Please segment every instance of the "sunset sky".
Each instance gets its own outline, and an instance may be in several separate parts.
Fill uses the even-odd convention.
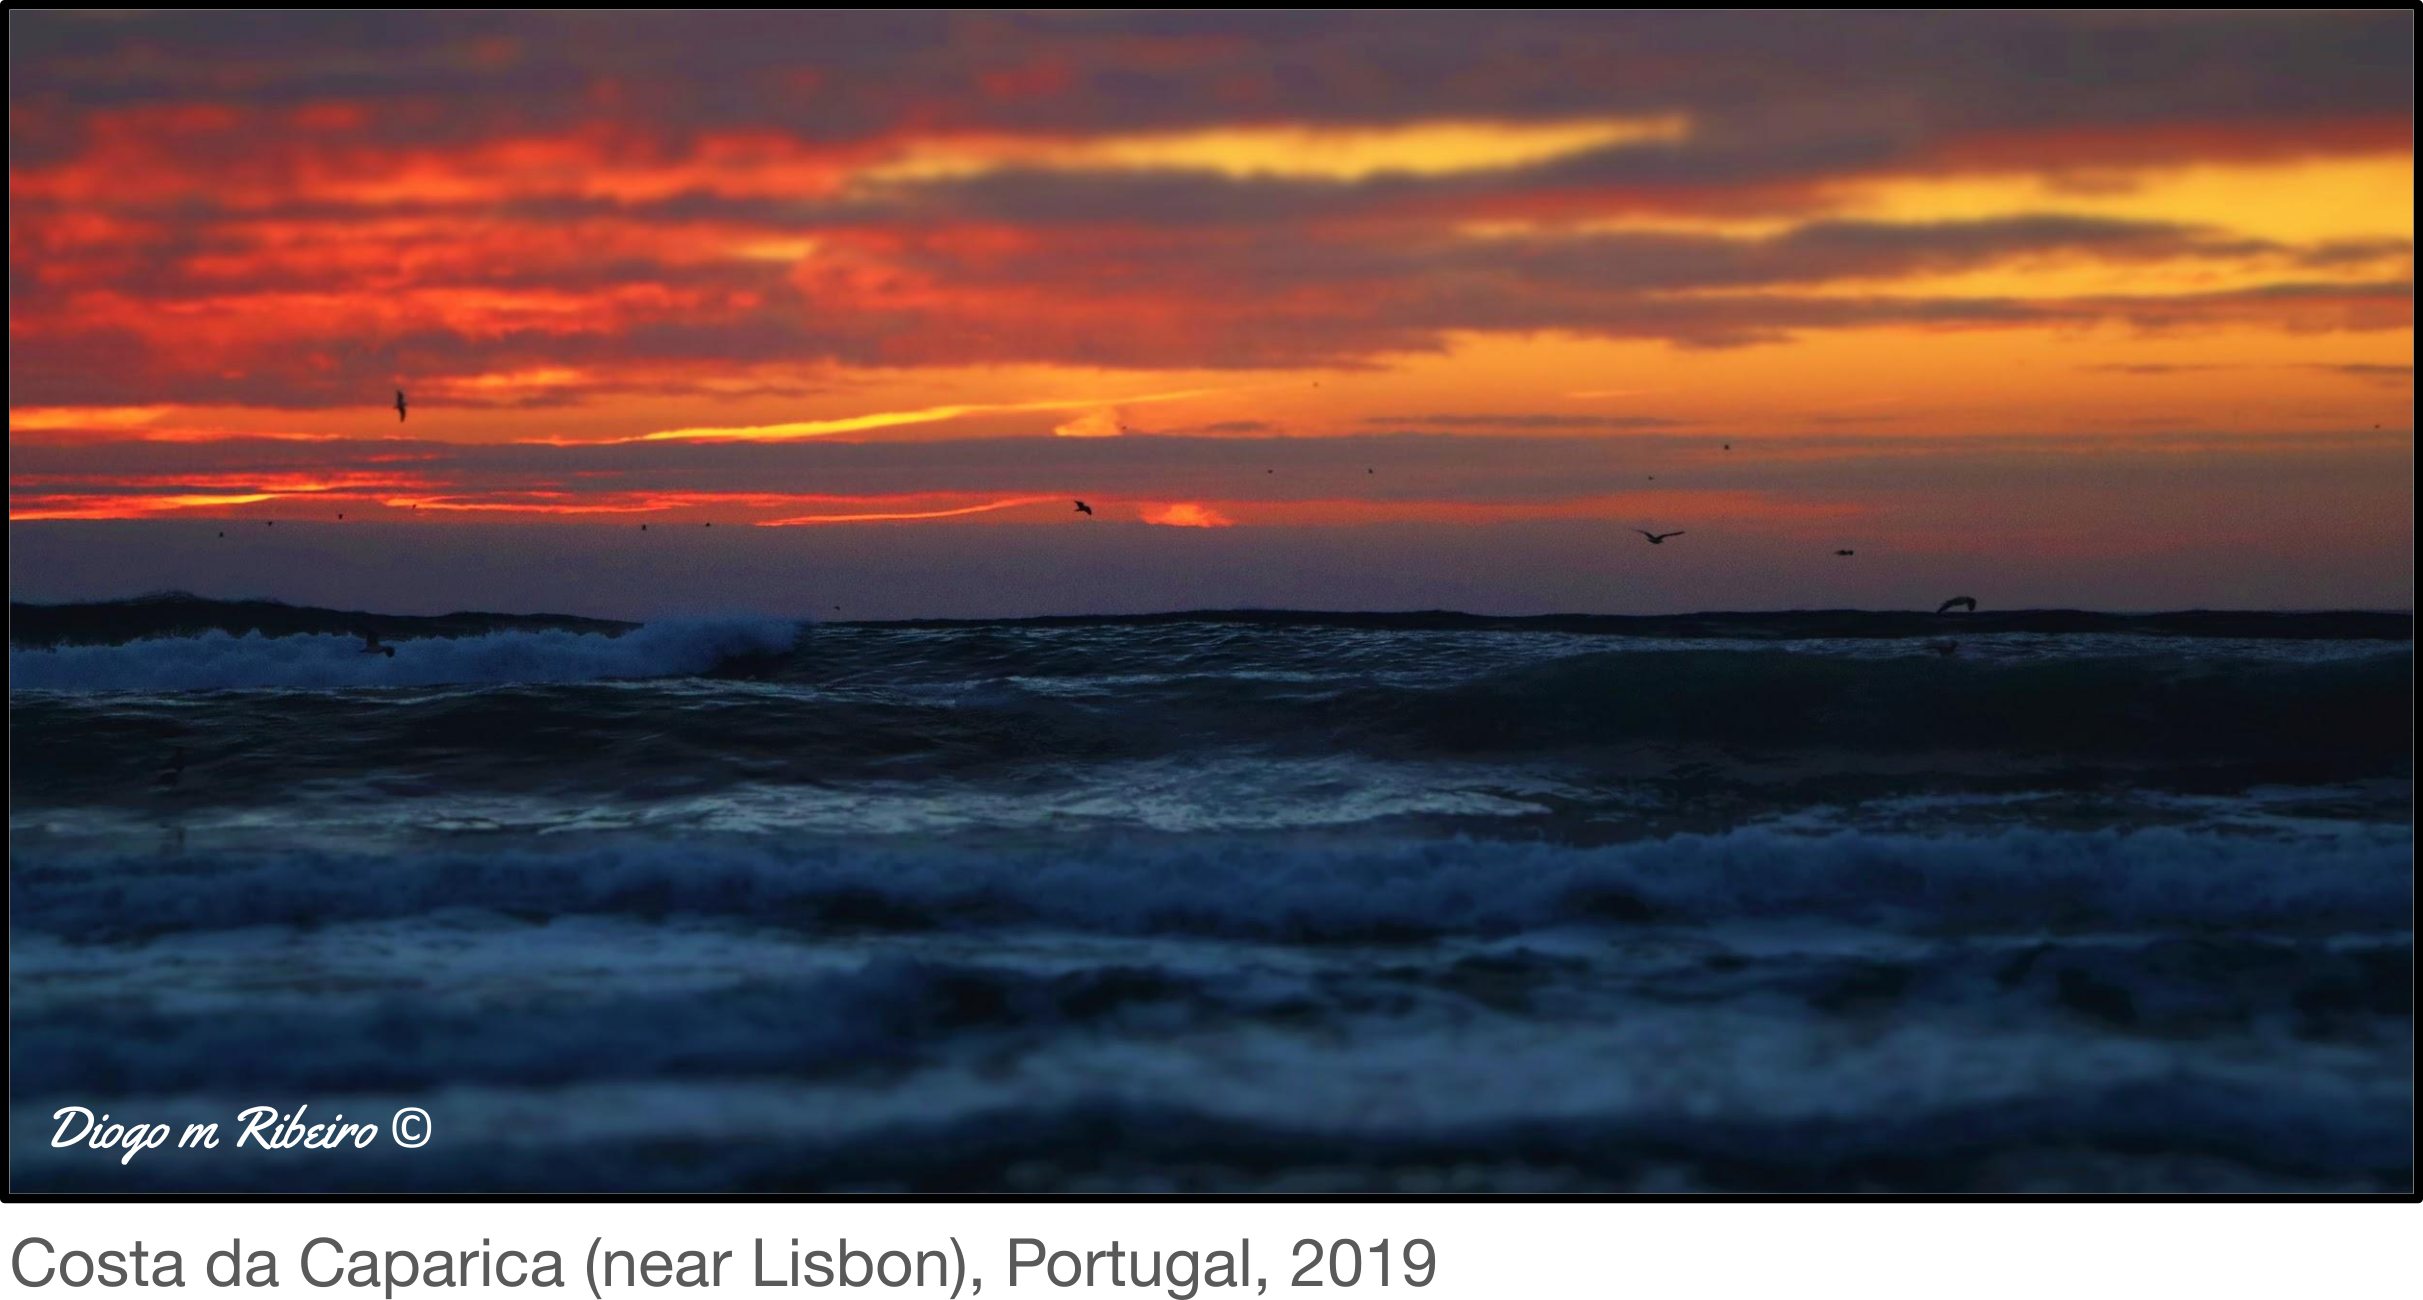
[[[2413,18],[2404,10],[2357,14],[627,14],[10,14],[10,389],[12,590],[42,600],[163,588],[391,606],[508,602],[623,615],[742,604],[775,612],[1010,613],[1240,603],[1606,610],[1933,603],[1964,582],[1991,604],[2409,606],[2412,548]],[[1630,529],[1687,532],[1651,552]]]

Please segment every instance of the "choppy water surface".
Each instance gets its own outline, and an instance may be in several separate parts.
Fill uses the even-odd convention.
[[[184,635],[11,650],[13,1124],[18,1187],[1423,1189],[2404,1189],[2411,1175],[2411,631],[2380,616],[2007,616],[2000,621],[1844,615],[1506,622],[1356,616],[805,628],[753,620],[395,638],[392,658],[341,635]],[[46,1148],[57,1106],[207,1117],[308,1101],[319,1115],[427,1107],[439,1136],[424,1150],[270,1161],[149,1154],[130,1165]]]

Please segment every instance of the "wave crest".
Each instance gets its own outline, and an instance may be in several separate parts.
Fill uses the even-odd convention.
[[[920,930],[1010,924],[1095,933],[1328,941],[1509,933],[1568,924],[1706,923],[1742,919],[1819,918],[1865,925],[2012,931],[2075,926],[2210,925],[2281,929],[2370,929],[2401,923],[2411,907],[2411,830],[2387,827],[2290,841],[2164,829],[2131,832],[2019,830],[1970,837],[1847,832],[1814,836],[1759,829],[1594,847],[1457,839],[1292,846],[1259,837],[1111,838],[1035,851],[813,844],[795,847],[626,843],[581,851],[498,848],[386,858],[328,853],[197,855],[176,861],[176,891],[127,887],[162,866],[157,858],[35,860],[22,852],[11,877],[14,925],[78,940],[271,923],[308,924],[475,909],[507,913],[744,917],[814,929]]]
[[[117,645],[71,645],[44,649],[11,647],[12,689],[81,692],[416,686],[477,683],[555,683],[705,674],[737,660],[783,654],[797,641],[798,625],[768,617],[656,621],[620,635],[562,630],[502,631],[467,637],[431,637],[393,642],[394,656],[364,654],[360,638],[336,635],[234,636],[218,630],[197,636],[144,639]]]

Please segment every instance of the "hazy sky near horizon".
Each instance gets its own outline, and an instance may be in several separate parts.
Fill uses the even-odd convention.
[[[2005,605],[2408,606],[2412,580],[2413,17],[2404,10],[2361,13],[390,13],[9,15],[11,592],[47,600],[175,588],[398,608],[513,604],[627,616],[740,608],[879,616],[1255,604],[1618,610],[1933,603],[1946,583]],[[1653,551],[1631,529],[1686,532]]]

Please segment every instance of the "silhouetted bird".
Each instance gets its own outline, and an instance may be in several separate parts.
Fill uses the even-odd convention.
[[[1930,643],[1928,647],[1941,657],[1951,657],[1957,653],[1959,643],[1954,640],[1944,640]]]
[[[1956,607],[1962,607],[1971,612],[1975,611],[1977,603],[1974,598],[1965,596],[1957,596],[1947,600],[1941,604],[1935,612],[1939,614],[1946,612]]]
[[[181,745],[174,749],[170,763],[155,775],[154,786],[162,788],[172,787],[179,784],[187,764],[186,751]]]
[[[364,629],[358,633],[362,638],[364,643],[359,653],[366,654],[382,654],[390,658],[394,657],[395,651],[393,647],[382,644],[374,630]]]
[[[265,526],[274,527],[274,520],[265,521]]]
[[[217,534],[217,537],[223,539],[225,535],[224,531],[220,530]]]
[[[397,412],[400,423],[406,419],[407,405],[404,393],[399,388],[395,394],[394,408]]]
[[[1635,529],[1653,545],[1662,545],[1663,541],[1671,537],[1683,535],[1681,530],[1663,534],[1656,534],[1643,530]]]
[[[644,523],[639,525],[640,531],[647,531],[649,526]]]
[[[1728,443],[1723,444],[1723,449],[1729,451],[1730,449],[1730,444]]]
[[[344,514],[341,512],[337,512],[336,518],[341,521],[345,518]]]
[[[1835,556],[1844,557],[1849,557],[1855,554],[1854,550],[1846,549],[1839,549],[1834,552]]]
[[[1081,500],[1074,500],[1075,512],[1085,514],[1091,516],[1094,512],[1086,503]]]

